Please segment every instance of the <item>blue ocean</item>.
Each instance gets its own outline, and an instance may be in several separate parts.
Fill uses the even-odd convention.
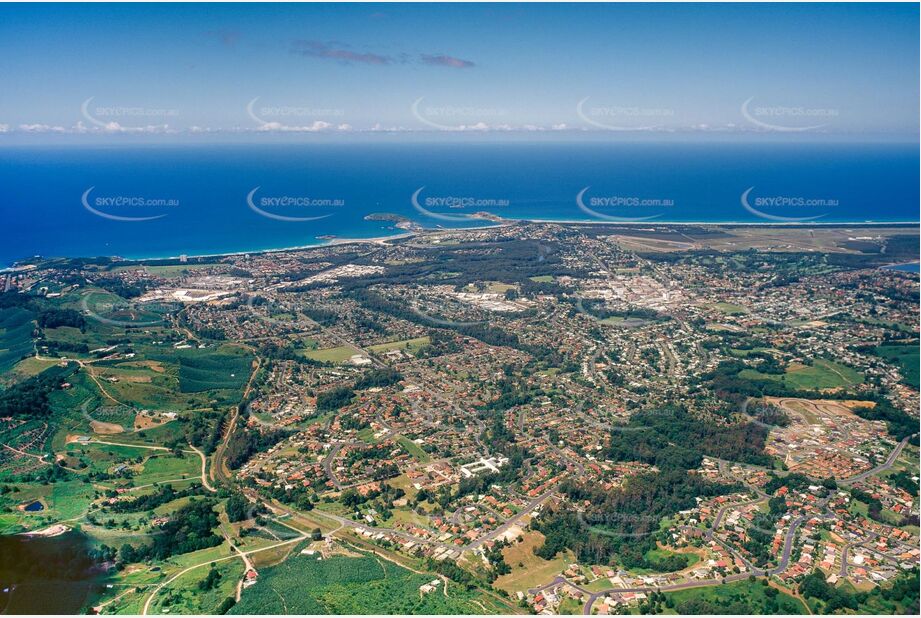
[[[4,227],[0,266],[31,256],[116,256],[140,258],[250,251],[320,244],[332,238],[362,238],[399,234],[392,221],[365,220],[370,213],[394,213],[428,228],[489,225],[469,215],[483,211],[509,219],[612,221],[755,223],[917,222],[919,218],[919,159],[917,145],[829,143],[633,143],[375,143],[66,147],[17,146],[0,148],[0,181]]]

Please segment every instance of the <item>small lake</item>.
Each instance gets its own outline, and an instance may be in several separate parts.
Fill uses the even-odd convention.
[[[24,507],[24,511],[29,512],[38,512],[44,510],[44,505],[39,501],[34,501]]]
[[[92,546],[88,538],[80,532],[72,531],[52,538],[29,537],[21,535],[0,536],[0,614],[78,614],[88,610],[103,589],[106,576],[88,554]]]

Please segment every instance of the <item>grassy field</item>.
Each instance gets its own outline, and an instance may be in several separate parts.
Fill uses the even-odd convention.
[[[48,359],[40,359],[33,357],[29,357],[22,360],[12,368],[10,374],[15,380],[28,378],[39,374],[50,367],[56,365],[59,361]]]
[[[375,443],[377,441],[374,436],[375,430],[370,427],[365,427],[357,432],[357,437],[364,442],[371,444]]]
[[[401,446],[412,456],[422,463],[427,463],[431,461],[431,457],[417,444],[408,438],[401,435],[397,439]]]
[[[431,519],[407,507],[400,507],[391,509],[392,516],[382,523],[388,527],[393,527],[397,524],[408,524],[425,527],[431,527]]]
[[[744,349],[730,348],[729,351],[730,355],[737,358],[746,358],[754,353],[758,353],[765,352],[770,353],[772,350],[772,348],[762,347],[758,347],[750,349]]]
[[[354,355],[359,354],[359,351],[349,346],[340,346],[340,347],[317,350],[307,350],[302,352],[305,357],[318,361],[336,363],[342,363],[346,362]]]
[[[514,284],[508,284],[506,283],[493,281],[488,283],[486,287],[486,293],[495,293],[504,294],[507,290],[517,289],[518,286]]]
[[[744,307],[740,305],[726,302],[718,302],[708,306],[727,315],[742,315],[748,313],[748,310]]]
[[[816,390],[849,387],[863,382],[863,376],[853,369],[840,364],[822,359],[816,359],[812,365],[791,364],[784,374],[766,374],[747,368],[739,373],[740,377],[750,379],[780,381],[792,388],[807,390]]]
[[[162,452],[158,452],[145,460],[141,468],[133,478],[133,484],[136,486],[154,483],[163,483],[164,481],[187,478],[198,478],[200,474],[200,460],[195,454],[185,453],[180,457]]]
[[[83,444],[69,443],[66,449],[69,464],[84,469],[88,472],[111,472],[119,466],[127,467],[119,477],[105,482],[105,486],[139,486],[186,478],[198,478],[200,474],[200,461],[194,453],[185,453],[178,457],[166,451],[145,449],[128,446],[121,446],[92,443]]]
[[[884,344],[875,348],[875,354],[889,361],[899,367],[901,373],[904,381],[915,388],[921,387],[921,352],[917,343],[905,345],[899,344]]]
[[[654,561],[660,561],[677,553],[661,547],[647,551],[644,556],[647,560]],[[694,553],[686,552],[679,553],[688,559],[687,564],[689,568],[695,565],[701,560],[700,556]],[[659,572],[651,569],[631,569],[631,572],[640,574]]]
[[[369,350],[376,353],[381,353],[396,349],[401,349],[410,354],[414,354],[424,347],[430,344],[430,338],[427,336],[417,338],[386,343],[369,346]]]
[[[15,490],[0,498],[0,506],[11,508],[0,523],[0,530],[9,525],[11,531],[19,525],[24,529],[38,529],[59,521],[80,517],[86,512],[93,497],[94,489],[92,485],[81,480],[61,481],[47,485],[37,484],[18,484]],[[22,503],[37,501],[41,501],[45,510],[29,513],[20,511],[14,507]]]
[[[92,313],[89,321],[101,326],[108,320],[114,321],[126,325],[136,324],[141,325],[164,324],[163,307],[153,303],[141,304],[137,305],[105,290],[89,290],[82,298],[80,309],[86,308]]]
[[[133,433],[128,433],[119,435],[117,441],[120,442],[142,445],[146,444],[151,445],[161,445],[179,439],[181,440],[183,436],[182,428],[179,422],[173,421],[158,426],[149,428]]]
[[[150,274],[166,278],[174,278],[195,273],[195,271],[213,268],[214,264],[182,264],[178,265],[153,265],[122,267],[117,267],[111,270],[114,273],[129,271],[134,271],[141,269]]]
[[[88,504],[93,499],[94,491],[92,485],[79,481],[58,482],[53,484],[50,499],[50,506],[61,519],[69,519],[82,515],[85,511]]]
[[[530,588],[544,584],[550,581],[561,572],[572,562],[570,552],[564,552],[553,560],[548,561],[534,555],[534,548],[543,544],[544,536],[538,532],[525,532],[522,542],[504,549],[503,554],[505,561],[512,569],[511,573],[499,577],[494,583],[495,587],[513,594],[518,591],[526,592]]]
[[[308,556],[297,553],[280,565],[266,568],[261,571],[258,583],[244,592],[240,603],[230,610],[229,614],[469,614],[484,613],[482,609],[472,602],[479,593],[465,590],[456,584],[449,584],[449,596],[444,595],[444,583],[440,581],[437,591],[423,595],[418,588],[435,579],[434,575],[419,574],[363,552],[360,557],[334,556],[321,560],[316,556]]]
[[[240,559],[215,563],[214,568],[219,577],[214,587],[206,590],[203,587],[211,567],[207,566],[195,569],[183,575],[160,591],[151,607],[151,614],[208,614],[215,613],[223,600],[235,595],[237,583],[243,575],[244,565]]]
[[[692,608],[690,604],[696,602],[704,602],[719,609],[725,609],[735,603],[742,603],[746,609],[745,613],[758,614],[788,614],[799,615],[807,613],[806,608],[803,603],[789,595],[779,591],[775,598],[776,606],[772,604],[766,591],[768,587],[761,581],[752,582],[745,580],[716,586],[710,586],[665,593],[666,598],[673,607],[668,609],[670,613],[680,613],[683,605],[688,609]]]
[[[583,608],[583,602],[567,597],[562,600],[557,611],[559,615],[581,615]]]

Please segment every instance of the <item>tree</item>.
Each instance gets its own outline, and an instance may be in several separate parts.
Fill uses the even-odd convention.
[[[230,522],[238,522],[248,518],[248,508],[249,504],[245,497],[237,492],[231,495],[226,504],[226,512]]]
[[[136,561],[136,556],[135,552],[134,547],[127,543],[123,544],[119,551],[119,558],[121,562],[126,563],[131,563]]]

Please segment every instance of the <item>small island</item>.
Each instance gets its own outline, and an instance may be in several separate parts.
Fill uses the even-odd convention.
[[[479,219],[495,222],[497,223],[505,221],[503,217],[484,211],[481,211],[470,214],[470,218]]]
[[[365,216],[363,220],[370,221],[388,221],[393,223],[396,228],[408,231],[418,231],[424,229],[421,225],[404,216],[393,213],[372,213]]]

